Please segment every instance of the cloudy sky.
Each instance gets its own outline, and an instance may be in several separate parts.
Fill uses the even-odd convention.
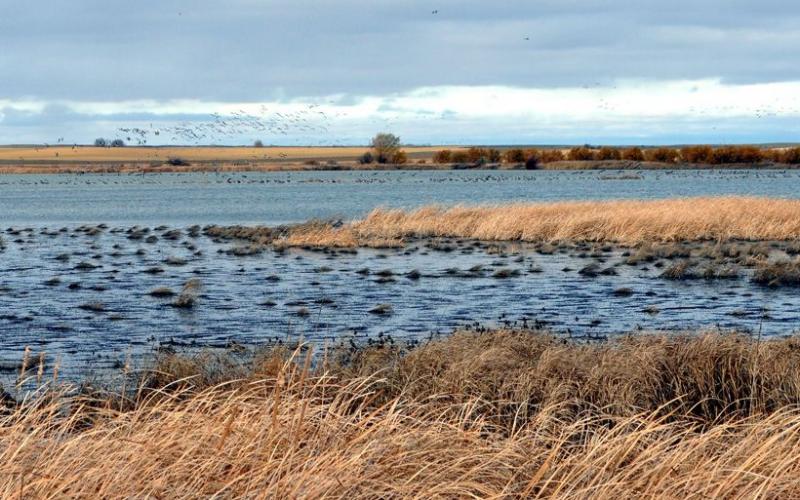
[[[102,0],[3,0],[0,20],[0,143],[87,143],[99,136],[153,144],[246,144],[260,138],[265,144],[364,144],[377,131],[393,131],[409,144],[571,144],[575,143],[642,144],[701,142],[782,142],[800,139],[800,2],[793,0],[501,0],[491,1],[447,0]]]

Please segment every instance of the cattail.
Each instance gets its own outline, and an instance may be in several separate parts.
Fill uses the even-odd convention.
[[[45,352],[40,352],[39,354],[37,376],[37,385],[40,385],[44,374],[45,362]]]
[[[54,364],[53,371],[53,384],[55,385],[57,382],[59,373],[61,358],[62,357],[58,356]]]
[[[17,384],[18,387],[21,386],[25,379],[26,373],[28,366],[30,354],[31,350],[29,346],[25,346],[21,367]]]

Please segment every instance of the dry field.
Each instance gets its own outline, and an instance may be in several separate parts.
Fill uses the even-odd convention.
[[[255,228],[239,233],[243,239],[294,246],[329,246],[333,247],[382,246],[398,246],[407,238],[458,238],[493,241],[568,242],[603,242],[630,245],[646,242],[726,241],[737,240],[771,241],[800,239],[800,200],[739,197],[717,197],[713,198],[683,198],[647,201],[598,201],[512,204],[495,206],[462,206],[450,207],[428,206],[409,211],[382,209],[373,210],[366,218],[337,228],[319,223],[300,225],[279,237],[268,230]]]
[[[272,350],[244,365],[223,355],[202,354],[191,359],[169,354],[157,362],[157,372],[129,400],[108,395],[71,397],[50,390],[0,415],[0,494],[4,498],[142,498],[252,497],[279,498],[643,498],[797,498],[800,494],[800,347],[796,339],[765,341],[732,335],[705,334],[686,336],[640,335],[602,344],[573,344],[536,332],[503,331],[480,334],[465,332],[405,352],[387,345],[363,350],[329,349],[312,365],[307,351]]]
[[[213,147],[141,147],[131,146],[115,148],[80,146],[73,148],[69,146],[49,147],[0,147],[0,161],[32,161],[41,160],[63,162],[71,161],[90,162],[136,162],[165,161],[171,158],[180,158],[190,161],[204,162],[217,161],[223,162],[240,160],[244,161],[269,159],[277,161],[326,160],[354,160],[367,151],[368,147]],[[403,147],[409,155],[425,154],[426,159],[441,147]]]
[[[0,147],[0,173],[58,173],[82,171],[107,172],[162,171],[262,171],[311,169],[319,167],[307,164],[314,161],[324,164],[329,161],[336,162],[347,168],[359,168],[355,160],[367,151],[368,147],[141,147],[130,146],[117,148],[57,146],[53,147]],[[429,162],[436,147],[406,147],[411,163],[404,168],[414,168],[416,159],[424,159]],[[190,164],[185,166],[173,166],[164,163],[173,158],[179,158]],[[378,165],[367,165],[362,168],[383,168]]]

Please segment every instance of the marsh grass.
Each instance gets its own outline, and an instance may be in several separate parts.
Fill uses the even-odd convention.
[[[784,240],[800,238],[800,201],[759,198],[721,197],[717,198],[695,198],[642,201],[571,202],[447,208],[432,206],[409,211],[379,209],[372,212],[362,221],[354,223],[350,229],[361,238],[448,237],[487,240],[555,242],[569,241],[613,242],[627,244],[650,242],[705,241],[740,239],[753,240]]]
[[[800,400],[800,346],[795,339],[758,341],[747,337],[718,335],[625,337],[605,344],[576,344],[535,332],[503,331],[481,334],[465,332],[406,351],[398,347],[324,349],[315,356],[309,347],[267,349],[246,365],[227,354],[169,355],[161,356],[137,391],[125,397],[86,392],[76,397],[50,387],[9,408],[0,421],[0,494],[4,497],[248,497],[255,492],[282,498],[489,497],[627,498],[636,497],[793,497],[800,494]]]
[[[453,207],[427,206],[411,211],[384,209],[373,210],[364,219],[347,224],[334,224],[318,221],[285,228],[279,231],[262,228],[218,228],[217,232],[240,238],[278,246],[337,247],[400,247],[409,239],[457,238],[489,241],[514,241],[535,242],[541,245],[539,252],[546,254],[548,245],[567,242],[587,242],[610,243],[631,246],[647,243],[716,242],[721,245],[734,240],[762,241],[767,240],[800,240],[800,200],[738,197],[718,197],[713,198],[685,198],[643,201],[638,200],[512,204],[492,206],[459,206]],[[661,245],[649,252],[647,258],[680,256],[681,248]]]

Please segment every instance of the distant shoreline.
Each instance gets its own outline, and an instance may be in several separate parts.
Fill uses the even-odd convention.
[[[51,146],[0,147],[0,174],[70,174],[93,173],[129,174],[200,172],[256,172],[356,170],[369,171],[402,170],[524,170],[532,155],[536,160],[531,164],[538,170],[668,170],[692,169],[800,169],[800,147],[789,151],[751,147],[728,147],[715,149],[708,146],[690,147],[678,150],[674,148],[624,149],[604,147],[599,149],[546,147],[535,149],[432,146],[403,148],[405,164],[364,163],[360,160],[368,150],[367,146],[357,147],[127,147]],[[712,152],[726,152],[730,154],[713,157]]]
[[[526,170],[523,164],[486,164],[478,167],[460,164],[416,163],[400,164],[374,164],[362,165],[352,161],[333,164],[320,163],[314,164],[295,162],[231,162],[203,161],[191,162],[187,165],[155,164],[151,162],[109,162],[63,161],[59,162],[39,161],[15,161],[0,160],[0,175],[18,175],[23,174],[46,175],[69,174],[142,174],[165,173],[215,173],[258,172],[283,172],[302,171],[306,172],[357,171],[412,171],[435,170],[472,170],[485,171],[508,170]],[[641,162],[618,160],[592,160],[588,161],[563,161],[541,164],[534,170],[633,170],[796,170],[800,165],[769,162],[750,164],[741,163],[719,164]]]

